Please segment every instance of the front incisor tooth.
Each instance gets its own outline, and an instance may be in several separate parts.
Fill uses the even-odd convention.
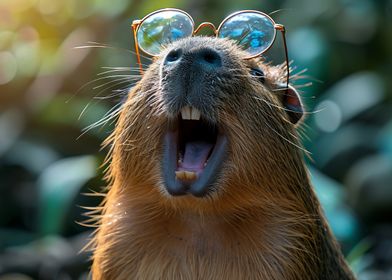
[[[184,107],[183,107],[181,111],[181,113],[182,119],[186,120],[190,120],[191,118],[191,108],[188,106]]]
[[[188,106],[184,107],[183,107],[181,111],[181,115],[183,120],[200,120],[200,117],[201,115],[199,110],[195,108]]]
[[[199,120],[200,118],[200,111],[195,108],[192,108],[191,115],[191,119],[194,120]]]

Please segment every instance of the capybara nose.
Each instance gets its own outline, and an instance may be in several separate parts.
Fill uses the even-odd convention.
[[[188,64],[193,66],[197,66],[201,70],[208,71],[215,70],[222,66],[222,59],[220,53],[216,50],[212,48],[202,47],[203,48],[198,48],[190,50],[186,50],[181,48],[177,48],[172,50],[167,54],[164,62],[165,66],[178,64],[183,61]]]

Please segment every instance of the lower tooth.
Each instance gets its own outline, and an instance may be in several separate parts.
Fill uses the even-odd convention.
[[[185,180],[186,178],[185,172],[183,171],[177,171],[175,172],[176,178],[176,179],[181,180]]]
[[[196,172],[182,171],[175,171],[175,175],[177,180],[185,180],[192,181],[197,179],[197,175]]]
[[[189,172],[185,171],[185,175],[187,180],[194,180],[198,177],[197,176],[195,172]]]

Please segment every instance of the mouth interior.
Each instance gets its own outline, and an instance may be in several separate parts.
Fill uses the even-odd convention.
[[[202,120],[184,120],[179,118],[178,150],[177,153],[177,171],[185,171],[194,172],[199,176],[205,168],[217,142],[218,131],[217,127]]]

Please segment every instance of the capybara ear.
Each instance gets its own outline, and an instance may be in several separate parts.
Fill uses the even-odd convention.
[[[289,85],[287,89],[282,90],[283,92],[282,103],[290,120],[293,124],[296,124],[302,117],[304,113],[304,111],[303,106],[301,100],[297,91],[293,86]]]

